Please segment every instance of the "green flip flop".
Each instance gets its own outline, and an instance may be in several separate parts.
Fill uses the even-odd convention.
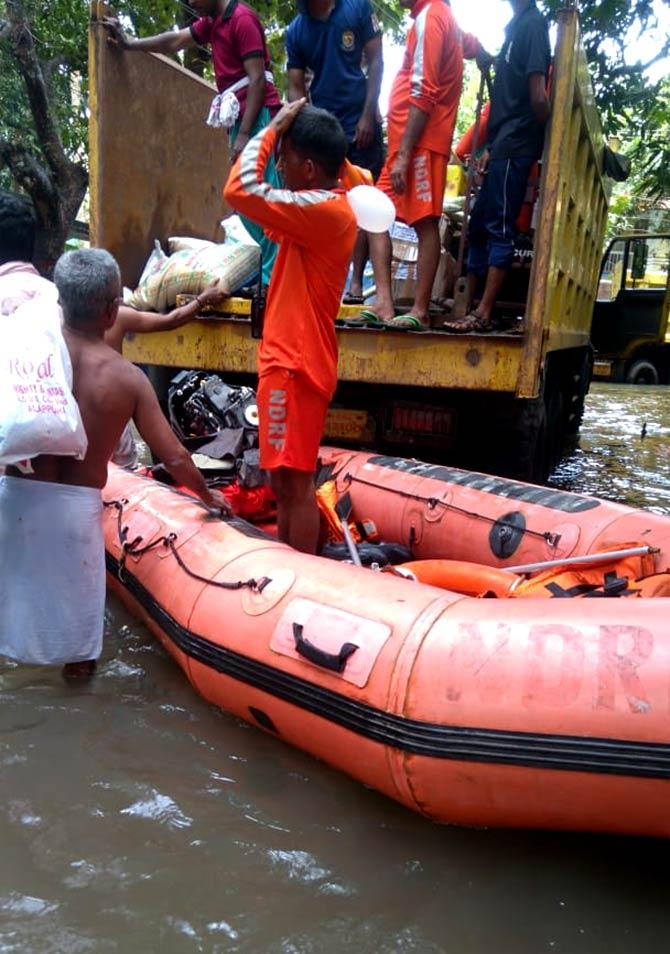
[[[414,315],[407,313],[396,316],[385,324],[388,328],[399,330],[405,330],[422,331],[429,330],[427,325]]]
[[[368,309],[363,309],[354,317],[345,319],[345,324],[352,327],[359,327],[382,328],[386,327],[386,323],[376,315],[376,313]]]

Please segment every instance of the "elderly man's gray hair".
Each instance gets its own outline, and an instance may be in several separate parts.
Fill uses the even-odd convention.
[[[63,309],[66,323],[78,326],[95,325],[120,291],[120,272],[117,262],[110,253],[102,249],[81,249],[63,254],[57,262],[54,272],[54,282],[58,290],[60,303]]]

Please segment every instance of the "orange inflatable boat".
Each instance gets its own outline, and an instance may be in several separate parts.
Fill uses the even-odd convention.
[[[242,519],[212,519],[198,502],[150,479],[112,468],[104,495],[107,560],[110,586],[158,637],[203,697],[281,739],[306,751],[432,819],[459,825],[533,827],[670,835],[670,533],[670,519],[596,499],[446,467],[328,448],[323,450],[320,480],[334,480],[339,495],[349,494],[354,517],[375,524],[381,538],[407,545],[414,556],[411,564],[381,571],[297,553]]]

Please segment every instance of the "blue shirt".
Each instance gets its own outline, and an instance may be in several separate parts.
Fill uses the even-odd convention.
[[[328,20],[317,20],[308,14],[306,2],[299,5],[300,12],[289,25],[286,35],[288,69],[312,70],[313,78],[309,88],[312,105],[329,110],[339,119],[348,138],[352,139],[365,104],[367,83],[361,64],[364,45],[382,32],[369,0],[337,0]]]

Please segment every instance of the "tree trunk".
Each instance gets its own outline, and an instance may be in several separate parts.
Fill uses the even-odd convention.
[[[14,180],[33,199],[38,225],[37,246],[35,252],[35,264],[46,274],[50,275],[56,260],[62,252],[69,231],[84,197],[88,180],[87,172],[81,165],[70,160],[62,144],[58,123],[49,95],[44,66],[38,58],[26,14],[20,0],[7,0],[6,6],[8,19],[3,26],[0,38],[8,40],[10,49],[24,81],[41,152],[37,155],[21,144],[0,140],[0,158],[8,168]]]
[[[44,274],[50,278],[56,262],[62,253],[68,236],[86,192],[88,178],[84,170],[73,164],[71,175],[67,176],[67,181],[59,181],[55,187],[55,201],[36,209],[38,222],[35,253],[35,265]]]

